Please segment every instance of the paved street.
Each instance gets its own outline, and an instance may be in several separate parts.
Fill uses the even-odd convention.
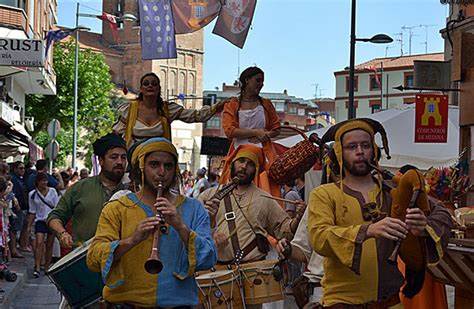
[[[28,253],[25,261],[19,262],[21,260],[15,259],[15,263],[12,263],[11,269],[15,270],[20,268],[24,270],[26,267],[26,278],[23,286],[16,295],[10,302],[10,308],[19,309],[32,309],[36,308],[49,309],[57,309],[61,300],[60,295],[55,286],[50,282],[49,278],[42,273],[39,278],[34,278],[32,274],[33,272],[33,256]]]

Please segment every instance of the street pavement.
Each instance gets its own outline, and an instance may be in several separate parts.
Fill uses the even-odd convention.
[[[60,294],[42,270],[40,278],[33,278],[33,269],[34,261],[32,253],[22,253],[27,258],[23,259],[13,259],[13,261],[9,263],[9,269],[17,273],[19,277],[15,283],[9,283],[4,280],[0,281],[1,287],[5,290],[3,302],[0,302],[0,308],[25,309],[33,309],[37,308],[48,309],[57,309],[59,305],[61,298]]]

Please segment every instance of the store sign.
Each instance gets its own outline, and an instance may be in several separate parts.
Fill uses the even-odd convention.
[[[0,66],[9,66],[32,67],[40,67],[44,66],[44,49],[43,44],[41,40],[20,39],[4,38],[0,38]]]
[[[415,132],[415,143],[447,143],[448,127],[448,96],[442,95],[416,95]]]

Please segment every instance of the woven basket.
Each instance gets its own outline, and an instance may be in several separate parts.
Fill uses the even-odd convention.
[[[286,129],[291,129],[299,133],[305,140],[299,142],[281,155],[271,164],[269,171],[269,175],[277,184],[284,184],[295,179],[308,171],[317,161],[319,157],[319,148],[311,142],[303,131],[293,127],[287,126],[280,127]]]

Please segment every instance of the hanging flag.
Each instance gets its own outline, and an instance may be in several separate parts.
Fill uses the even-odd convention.
[[[139,6],[141,28],[140,33],[141,41],[142,59],[145,60],[158,59],[177,58],[174,25],[173,17],[170,0],[139,0]]]
[[[226,0],[220,12],[215,26],[212,32],[222,37],[238,47],[243,48],[252,21],[256,5],[256,0]]]
[[[118,43],[119,41],[118,29],[118,25],[116,20],[116,16],[103,12],[101,16],[98,16],[98,18],[105,22],[107,22],[109,25],[115,42]]]
[[[47,33],[45,38],[46,42],[45,57],[46,59],[50,47],[54,42],[59,41],[65,38],[70,35],[73,31],[74,30],[64,30],[58,29],[60,30],[51,30]]]
[[[416,95],[415,120],[415,143],[446,143],[448,135],[448,96],[444,95],[422,94]]]
[[[173,14],[175,25],[175,33],[178,34],[190,33],[202,28],[212,21],[218,15],[221,8],[221,2],[218,0],[202,0],[198,1],[180,0],[173,0],[172,5]]]

